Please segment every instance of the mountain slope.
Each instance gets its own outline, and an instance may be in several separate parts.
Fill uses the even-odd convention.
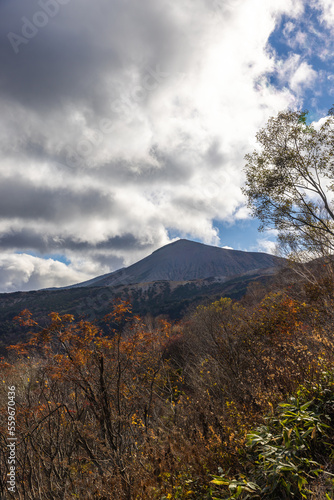
[[[224,249],[184,240],[179,240],[154,252],[149,256],[127,268],[70,287],[37,291],[0,294],[0,355],[4,346],[18,341],[26,330],[13,323],[13,318],[23,310],[28,309],[32,312],[35,320],[44,325],[48,323],[48,314],[53,311],[63,314],[72,314],[76,317],[99,321],[106,314],[110,312],[111,304],[115,299],[129,300],[132,304],[134,313],[141,315],[150,314],[154,316],[162,314],[174,319],[181,319],[188,309],[202,303],[206,303],[223,296],[239,299],[244,295],[250,283],[255,282],[268,283],[280,265],[284,260],[268,254],[245,252]]]
[[[53,311],[63,314],[73,314],[77,319],[82,318],[89,321],[99,321],[111,311],[112,304],[116,299],[129,300],[132,305],[134,313],[144,317],[147,313],[153,316],[165,315],[172,320],[180,320],[189,309],[201,304],[206,304],[223,297],[229,297],[237,300],[244,296],[250,284],[256,282],[267,286],[274,274],[276,268],[269,268],[256,272],[251,272],[229,279],[213,278],[185,281],[158,281],[129,285],[101,286],[96,287],[90,286],[67,289],[45,290],[0,294],[0,356],[6,352],[4,345],[14,344],[23,338],[27,330],[12,321],[19,313],[26,308],[33,314],[33,318],[41,325],[47,325],[49,313]]]
[[[202,279],[213,277],[228,278],[254,271],[278,266],[283,260],[270,254],[231,250],[207,245],[187,240],[181,239],[157,250],[147,257],[128,267],[67,288],[93,286],[106,286],[125,285],[163,280],[170,281],[184,281]]]

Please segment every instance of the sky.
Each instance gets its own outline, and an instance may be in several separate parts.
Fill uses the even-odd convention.
[[[274,233],[257,233],[258,222],[251,218],[240,188],[244,182],[244,155],[256,147],[255,134],[270,118],[285,109],[308,109],[310,118],[315,121],[326,115],[334,100],[334,4],[330,0],[93,0],[0,0],[0,293],[70,285],[130,265],[178,237],[241,250],[274,252],[275,239]]]

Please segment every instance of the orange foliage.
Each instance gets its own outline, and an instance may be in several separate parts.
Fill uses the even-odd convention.
[[[248,309],[227,299],[222,299],[206,307],[201,307],[184,323],[176,326],[162,320],[149,328],[138,316],[132,315],[129,302],[118,301],[105,319],[104,329],[86,321],[75,321],[74,316],[51,313],[49,325],[42,328],[33,320],[29,311],[23,311],[18,318],[19,323],[32,328],[28,340],[10,348],[11,362],[0,359],[0,368],[4,381],[0,400],[2,415],[6,414],[6,385],[16,385],[17,395],[16,429],[20,444],[17,448],[17,485],[20,498],[59,498],[116,499],[204,498],[210,481],[218,466],[238,468],[239,453],[250,425],[261,418],[261,413],[297,386],[304,378],[315,379],[325,363],[329,361],[328,347],[330,342],[315,325],[316,310],[281,293],[268,295],[260,304]],[[0,452],[5,465],[7,449],[5,417],[0,417]],[[7,471],[5,467],[0,476],[0,485],[4,490]],[[191,496],[196,486],[197,496]]]

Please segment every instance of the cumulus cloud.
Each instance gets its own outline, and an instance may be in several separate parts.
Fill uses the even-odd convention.
[[[261,238],[257,240],[256,252],[257,251],[263,252],[275,255],[277,252],[277,244],[275,241],[268,239],[265,238]]]
[[[0,249],[1,253],[0,288],[6,291],[31,287],[63,285],[93,277],[131,263],[170,241],[173,232],[214,244],[220,244],[219,233],[212,220],[230,221],[249,217],[239,188],[243,182],[243,156],[254,144],[253,137],[269,116],[288,106],[296,106],[304,88],[313,86],[316,75],[310,64],[293,54],[280,64],[279,57],[267,44],[283,13],[289,15],[291,26],[286,25],[286,33],[293,31],[294,22],[303,14],[304,2],[287,0],[281,2],[254,0],[183,0],[172,4],[166,0],[97,0],[93,3],[88,0],[53,1],[54,13],[48,14],[43,0],[28,3],[21,0],[0,3],[0,60],[3,70],[0,81]],[[72,262],[68,265],[41,257],[59,252]],[[282,83],[280,89],[270,82],[269,75],[277,74]],[[37,253],[38,257],[24,255],[27,251]]]
[[[288,62],[288,72],[290,77],[289,81],[289,85],[292,90],[299,96],[301,92],[305,87],[311,87],[315,81],[317,77],[317,73],[308,63],[304,61],[300,63],[296,60],[297,58],[293,57],[291,61]],[[291,62],[294,67],[293,71],[290,72],[291,66]]]
[[[12,292],[18,290],[36,290],[36,289],[68,285],[88,279],[89,275],[79,271],[61,262],[51,259],[44,259],[26,254],[12,254],[2,253],[0,256],[0,289],[6,292]]]
[[[312,0],[311,5],[315,8],[316,8],[320,9],[321,13],[321,18],[322,22],[326,24],[333,32],[334,28],[334,5],[332,1],[330,0]]]

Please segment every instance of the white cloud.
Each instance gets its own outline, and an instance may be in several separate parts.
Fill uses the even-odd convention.
[[[263,238],[261,238],[257,240],[257,246],[255,250],[255,251],[267,253],[275,255],[277,251],[277,243],[274,241]]]
[[[300,64],[296,70],[292,75],[290,81],[290,88],[299,95],[303,88],[308,88],[312,86],[315,81],[317,77],[317,72],[305,61]]]
[[[291,34],[295,29],[295,23],[291,21],[287,21],[289,22],[286,22],[285,26],[284,26],[282,34],[288,39],[290,38]]]
[[[313,7],[321,10],[321,18],[323,22],[324,23],[329,27],[333,29],[334,29],[334,5],[332,1],[333,0],[312,0],[311,3]]]
[[[277,73],[281,82],[289,87],[296,97],[300,98],[303,90],[313,86],[316,80],[318,75],[311,65],[305,61],[304,62],[299,54],[291,54],[285,61],[278,64]]]
[[[2,292],[7,292],[31,290],[35,289],[69,285],[76,282],[80,282],[90,278],[91,275],[79,271],[61,262],[56,261],[52,259],[44,259],[25,254],[8,254],[4,253],[0,255],[0,288]]]

